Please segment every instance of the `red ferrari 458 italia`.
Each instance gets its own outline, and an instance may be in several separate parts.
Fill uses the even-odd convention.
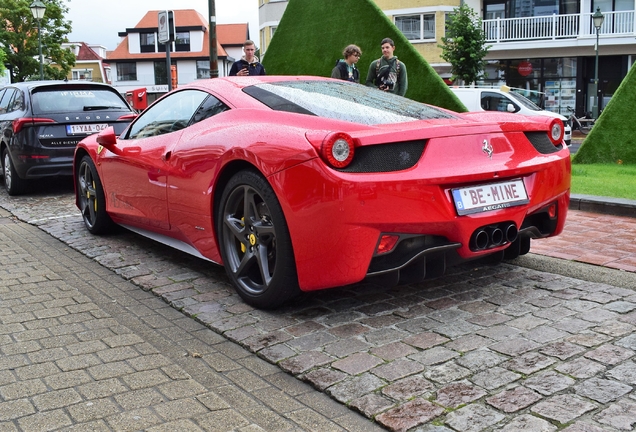
[[[564,124],[556,118],[529,118],[507,113],[454,113],[354,83],[317,77],[268,76],[203,79],[172,91],[147,108],[118,138],[111,127],[80,142],[74,157],[76,201],[88,230],[95,234],[106,233],[116,224],[225,267],[231,281],[245,302],[260,308],[274,308],[300,292],[341,286],[372,278],[388,286],[444,275],[446,266],[490,255],[494,260],[511,259],[528,252],[531,239],[557,235],[562,231],[568,210],[571,168],[569,151],[563,143]]]

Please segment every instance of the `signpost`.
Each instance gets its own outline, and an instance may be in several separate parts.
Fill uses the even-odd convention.
[[[218,55],[217,44],[216,23],[215,0],[209,0],[209,40],[210,62],[210,78],[214,78],[218,77],[219,73],[218,68]]]
[[[175,28],[174,15],[173,11],[159,11],[158,16],[158,42],[166,45],[166,63],[168,86],[168,91],[172,91],[171,62],[170,58],[171,44],[175,37]]]

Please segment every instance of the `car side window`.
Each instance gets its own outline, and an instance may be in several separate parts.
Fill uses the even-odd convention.
[[[0,114],[3,114],[9,112],[9,105],[14,94],[15,90],[16,89],[10,88],[3,90],[2,96],[0,100]]]
[[[203,102],[209,95],[205,92],[197,90],[183,90],[171,94],[158,101],[143,112],[132,124],[127,135],[127,139],[137,139],[161,135],[182,129],[189,125],[191,120],[199,109]]]
[[[23,92],[20,90],[16,90],[14,96],[9,105],[8,110],[10,112],[24,110],[25,105]]]
[[[199,122],[229,109],[229,107],[215,97],[210,95],[201,105],[196,112],[192,120],[192,124]]]
[[[497,93],[489,92],[482,92],[481,101],[482,110],[491,111],[508,112],[508,105],[511,104],[514,106],[515,110],[514,112],[518,112],[519,108],[512,100],[503,95]]]

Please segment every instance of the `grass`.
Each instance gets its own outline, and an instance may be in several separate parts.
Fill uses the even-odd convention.
[[[636,200],[636,165],[600,164],[572,164],[572,172],[571,193]]]

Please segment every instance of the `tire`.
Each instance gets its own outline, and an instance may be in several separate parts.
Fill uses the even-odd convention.
[[[221,256],[227,273],[241,298],[248,304],[261,309],[269,309],[277,307],[300,293],[291,239],[281,206],[272,188],[262,176],[253,171],[245,170],[237,173],[231,178],[223,191],[217,213],[217,234]]]
[[[78,166],[75,178],[77,183],[76,186],[77,200],[86,228],[93,234],[105,234],[111,232],[115,225],[106,211],[106,207],[104,191],[95,166],[89,155],[85,155],[81,160]]]
[[[591,129],[591,127],[590,126],[586,126],[580,125],[579,127],[579,131],[584,135],[588,135]]]
[[[21,194],[27,189],[28,181],[21,178],[18,175],[13,164],[8,150],[4,149],[2,153],[2,161],[4,184],[5,189],[10,196],[13,196]]]

